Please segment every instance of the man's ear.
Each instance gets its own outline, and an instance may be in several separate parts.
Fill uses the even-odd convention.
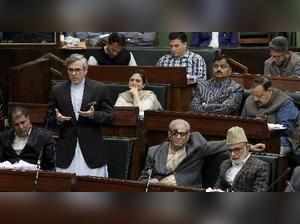
[[[172,139],[171,138],[171,133],[172,132],[168,131],[168,140]]]

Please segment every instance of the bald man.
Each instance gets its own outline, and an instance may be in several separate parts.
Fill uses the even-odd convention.
[[[198,132],[191,132],[190,124],[184,120],[180,119],[175,119],[169,124],[168,141],[162,143],[162,144],[155,146],[149,148],[147,157],[145,167],[140,176],[140,180],[147,180],[149,176],[149,170],[152,170],[150,183],[158,183],[179,186],[202,186],[202,169],[205,157],[225,150],[228,148],[216,146],[214,147],[208,146],[208,143],[204,137]]]

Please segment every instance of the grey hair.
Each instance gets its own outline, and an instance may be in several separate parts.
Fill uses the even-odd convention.
[[[191,128],[190,124],[186,121],[182,119],[174,119],[176,120],[172,120],[169,125],[169,129],[172,130],[174,126],[178,124],[179,123],[184,124],[184,125],[187,129],[188,132],[189,130],[190,132]]]
[[[87,70],[88,68],[88,62],[86,58],[83,55],[79,54],[71,54],[65,61],[66,68],[67,67],[71,64],[78,61],[81,61],[84,69]]]

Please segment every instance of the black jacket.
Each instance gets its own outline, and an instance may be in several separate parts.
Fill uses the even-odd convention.
[[[33,164],[37,164],[38,159],[40,155],[42,155],[41,160],[41,169],[46,170],[55,170],[55,142],[51,135],[47,130],[39,128],[32,128],[28,141],[24,148],[18,156],[12,146],[15,136],[15,131],[12,129],[4,131],[0,135],[0,162],[8,161],[12,163],[19,162],[17,161],[22,160]],[[41,154],[41,149],[43,151]]]
[[[95,115],[93,119],[81,117],[80,115],[77,121],[74,113],[71,98],[71,89],[70,91],[71,83],[68,81],[64,82],[55,86],[49,100],[48,116],[47,123],[49,128],[53,127],[58,124],[59,128],[59,139],[57,140],[56,151],[57,158],[56,160],[57,167],[62,168],[69,168],[75,154],[76,143],[78,137],[80,147],[84,158],[87,164],[91,168],[97,168],[107,164],[107,152],[103,145],[103,140],[101,126],[103,123],[110,122],[112,118],[112,106],[108,90],[102,83],[92,80],[86,79],[85,84],[81,108],[82,111],[88,111],[92,103],[94,103]],[[57,123],[55,110],[57,108],[62,115],[72,117],[71,121],[66,121],[61,124]]]

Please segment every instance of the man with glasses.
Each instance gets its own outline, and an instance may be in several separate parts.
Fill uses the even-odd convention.
[[[243,90],[241,86],[236,82],[229,77],[232,75],[232,70],[227,58],[222,55],[218,55],[215,59],[213,65],[213,78],[207,81],[205,80],[199,80],[196,89],[195,87],[191,107],[192,112],[206,112],[224,114],[231,114],[238,113],[240,109],[243,97]]]
[[[248,143],[247,138],[243,129],[239,127],[231,127],[227,132],[226,144],[228,145],[230,153],[231,154],[230,159],[224,161],[220,168],[220,173],[215,188],[220,189],[224,191],[227,190],[237,192],[260,192],[267,191],[268,187],[270,174],[269,167],[267,163],[261,160],[252,157],[249,151],[251,147]]]
[[[56,149],[57,155],[57,171],[75,173],[79,175],[101,176],[108,177],[107,165],[108,153],[104,147],[101,126],[103,123],[110,122],[112,118],[112,105],[107,88],[102,83],[85,78],[88,72],[88,66],[86,58],[79,54],[73,54],[65,60],[69,81],[64,82],[54,87],[49,100],[48,119],[48,128],[59,126],[59,136]]]
[[[264,66],[264,74],[267,75],[271,75],[292,76],[300,76],[300,57],[295,52],[289,51],[288,46],[288,39],[282,36],[278,36],[278,37],[273,38],[269,45],[270,51],[270,55],[271,57],[265,61]]]
[[[205,157],[227,150],[227,148],[223,146],[221,140],[219,145],[217,141],[213,148],[199,132],[191,132],[190,124],[186,121],[181,119],[175,119],[169,124],[168,141],[162,143],[162,144],[155,146],[149,148],[147,157],[145,167],[141,175],[140,180],[145,181],[149,178],[151,183],[157,183],[170,185],[193,186],[201,186],[202,182],[202,169]]]
[[[265,77],[259,77],[254,80],[253,85],[251,89],[251,94],[246,100],[242,113],[242,117],[246,118],[248,117],[253,118],[257,118],[266,119],[268,123],[280,124],[286,129],[282,131],[281,140],[281,154],[286,154],[290,152],[295,139],[299,141],[299,136],[294,136],[296,133],[297,124],[299,117],[299,110],[295,105],[292,99],[285,93],[278,89],[272,87],[272,82],[269,78]]]

